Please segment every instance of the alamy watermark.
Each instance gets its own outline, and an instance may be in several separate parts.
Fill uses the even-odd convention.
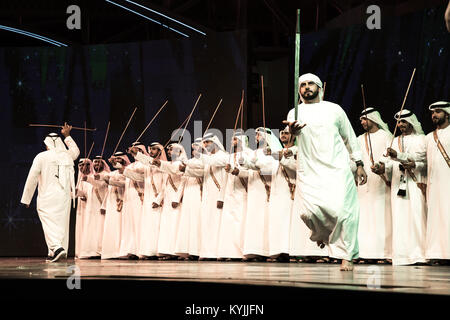
[[[80,268],[76,265],[71,265],[66,269],[66,273],[71,275],[67,278],[66,283],[67,288],[70,290],[77,289],[77,290],[81,289],[81,275]]]

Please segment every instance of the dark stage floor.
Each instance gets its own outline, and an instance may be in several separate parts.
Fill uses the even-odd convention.
[[[183,313],[183,309],[191,303],[235,303],[243,301],[254,304],[277,301],[301,302],[327,299],[332,300],[398,300],[427,302],[450,301],[450,266],[402,266],[380,265],[356,265],[354,272],[341,272],[338,264],[276,263],[209,262],[179,261],[90,260],[69,260],[56,263],[47,263],[41,258],[0,258],[0,288],[3,297],[6,291],[10,299],[145,299],[157,302],[178,301],[178,313]],[[80,276],[79,281],[73,277],[74,270],[79,271]],[[69,281],[74,289],[70,290],[67,285]],[[78,282],[80,289],[75,289]]]

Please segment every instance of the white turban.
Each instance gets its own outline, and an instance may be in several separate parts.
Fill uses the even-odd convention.
[[[204,141],[208,141],[212,142],[217,145],[217,147],[221,150],[225,152],[225,150],[222,144],[217,136],[212,133],[209,133],[205,134],[202,140]]]
[[[266,141],[267,145],[271,150],[273,152],[277,152],[283,149],[281,143],[278,138],[273,134],[272,133],[271,129],[262,127],[259,127],[254,131],[262,133]]]
[[[429,110],[440,109],[444,111],[445,112],[450,115],[450,102],[440,101],[434,103],[429,106]]]
[[[403,109],[400,115],[400,112],[398,112],[394,115],[394,119],[399,120],[399,119],[404,120],[411,124],[413,127],[414,132],[417,134],[424,134],[422,127],[415,114],[409,110],[405,109]]]
[[[383,121],[379,112],[373,107],[369,107],[367,108],[361,112],[360,119],[361,120],[364,118],[366,118],[377,124],[379,128],[391,134],[390,130],[389,129],[388,124]]]
[[[319,87],[319,91],[318,95],[321,102],[323,99],[323,84],[319,77],[311,73],[307,73],[302,75],[299,77],[298,85],[300,90],[301,83],[306,82],[312,81],[313,82]],[[304,101],[304,100],[302,96],[300,94],[300,98],[303,103]]]

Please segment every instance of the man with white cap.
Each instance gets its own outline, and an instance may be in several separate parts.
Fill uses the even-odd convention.
[[[199,169],[203,166],[203,185],[202,198],[201,215],[200,219],[201,223],[201,236],[200,259],[205,260],[218,259],[217,251],[218,247],[219,233],[221,217],[224,201],[224,197],[228,176],[224,169],[228,161],[229,157],[218,137],[212,133],[206,133],[203,137],[203,151],[198,156],[202,163],[199,167],[192,163],[188,164],[189,169]]]
[[[268,128],[259,127],[255,130],[256,134],[255,138],[257,145],[257,149],[247,155],[244,155],[238,160],[242,167],[248,169],[248,185],[247,208],[244,233],[244,242],[243,253],[246,259],[250,259],[263,260],[270,255],[269,250],[269,205],[272,191],[271,184],[272,175],[275,173],[278,167],[278,162],[270,155],[272,152],[277,153],[283,149],[278,138],[272,134],[272,131]]]
[[[384,260],[391,259],[392,253],[392,226],[391,203],[391,194],[390,183],[384,174],[378,175],[369,170],[367,184],[358,186],[358,196],[360,204],[360,212],[358,233],[359,249],[359,255],[361,259],[374,260]],[[371,166],[381,160],[387,145],[391,142],[392,136],[387,124],[383,121],[379,112],[374,107],[367,107],[361,114],[360,118],[361,124],[366,132],[357,137],[362,150],[362,158],[363,162]]]
[[[36,188],[38,186],[37,207],[38,214],[41,221],[49,255],[52,262],[55,262],[62,258],[67,257],[69,234],[70,206],[75,193],[74,169],[74,165],[73,161],[79,156],[79,150],[75,142],[70,136],[71,126],[65,123],[61,131],[65,138],[64,141],[68,148],[68,150],[62,140],[57,134],[53,133],[49,134],[44,140],[47,150],[38,154],[35,158],[29,172],[22,197],[20,202],[28,208]]]
[[[450,102],[440,101],[428,106],[432,113],[432,120],[437,128],[426,136],[426,152],[428,173],[427,176],[427,201],[428,205],[427,228],[426,253],[426,258],[431,259],[437,259],[450,260],[450,199],[449,195],[450,185],[450,128],[449,124],[450,108]]]
[[[406,265],[418,263],[425,263],[426,225],[427,216],[425,198],[426,165],[424,161],[413,161],[423,155],[426,149],[425,138],[421,125],[414,113],[404,108],[401,112],[397,112],[394,117],[397,121],[401,134],[394,139],[392,146],[388,143],[387,154],[388,158],[373,167],[373,171],[378,174],[386,172],[387,176],[391,176],[392,237],[392,265]]]
[[[102,210],[105,215],[102,243],[102,248],[101,259],[109,259],[120,258],[120,251],[122,218],[125,188],[126,178],[122,173],[125,167],[129,165],[130,163],[128,156],[120,151],[114,154],[109,160],[112,165],[116,169],[109,174],[102,177],[104,181],[108,184],[108,191],[106,195],[105,200],[102,205]],[[122,169],[118,169],[119,166]]]
[[[359,205],[355,183],[365,184],[367,179],[363,166],[361,151],[352,127],[344,111],[339,105],[323,100],[323,88],[322,81],[316,76],[312,74],[304,74],[299,79],[299,85],[300,97],[303,103],[299,105],[297,119],[295,109],[290,110],[287,119],[292,134],[298,135],[298,145],[297,186],[300,190],[303,203],[300,213],[303,220],[312,232],[310,239],[322,247],[327,244],[337,244],[330,247],[340,251],[330,252],[330,256],[342,259],[341,271],[353,271],[352,260],[358,257],[358,245],[357,236],[359,212]],[[349,154],[358,166],[355,180],[348,163]]]

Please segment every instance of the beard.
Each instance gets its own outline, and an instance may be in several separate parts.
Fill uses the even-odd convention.
[[[445,118],[432,118],[432,122],[436,125],[440,125],[444,124],[445,120]]]
[[[303,94],[301,94],[302,98],[306,100],[312,100],[316,98],[318,96],[319,92],[318,90],[316,91],[307,91]],[[313,93],[310,95],[305,95],[309,92]]]

